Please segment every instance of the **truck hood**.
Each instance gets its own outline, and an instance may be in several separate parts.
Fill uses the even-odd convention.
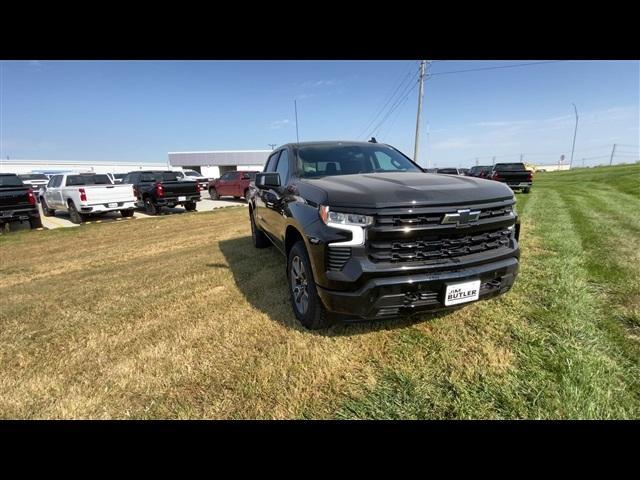
[[[499,182],[463,176],[409,172],[381,173],[329,176],[316,179],[302,179],[301,181],[324,191],[326,195],[326,202],[329,206],[346,207],[381,208],[403,206],[428,206],[473,204],[508,199],[514,196],[510,188]]]

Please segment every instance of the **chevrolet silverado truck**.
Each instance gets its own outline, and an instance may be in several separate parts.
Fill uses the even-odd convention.
[[[9,173],[0,173],[0,228],[4,228],[5,224],[18,221],[28,221],[32,229],[42,227],[39,211],[36,202],[35,196],[31,187],[25,184],[17,175]]]
[[[174,207],[178,205],[183,206],[188,211],[196,211],[196,202],[201,200],[199,183],[195,181],[181,180],[180,176],[174,171],[134,171],[126,175],[122,182],[124,184],[132,184],[137,206],[144,209],[148,215],[156,215],[160,213],[162,207]]]
[[[489,177],[492,180],[504,183],[514,190],[520,190],[527,194],[530,192],[532,184],[532,171],[528,170],[523,163],[499,163],[495,164]]]
[[[209,183],[209,191],[211,199],[216,200],[223,196],[232,196],[237,199],[241,197],[247,198],[249,190],[250,184],[255,181],[255,177],[258,172],[250,171],[232,171],[224,174],[219,178],[214,180]]]
[[[54,216],[56,211],[68,212],[71,221],[76,224],[84,222],[89,215],[102,214],[118,210],[123,217],[130,217],[134,215],[135,201],[132,186],[122,184],[114,185],[106,174],[86,173],[66,173],[51,176],[46,188],[42,194],[40,200],[44,216]]]
[[[46,175],[37,173],[31,173],[29,174],[20,174],[18,175],[25,185],[31,187],[37,200],[39,200],[39,194],[41,187],[45,187],[50,179]]]
[[[249,216],[253,244],[257,249],[273,245],[285,255],[287,280],[293,312],[304,326],[311,329],[324,328],[340,317],[344,320],[378,319],[395,317],[430,310],[456,308],[469,302],[488,299],[507,292],[513,286],[519,267],[519,226],[513,191],[502,183],[470,177],[426,173],[408,157],[389,145],[357,142],[307,142],[283,145],[271,154],[262,173],[258,174],[249,194]]]

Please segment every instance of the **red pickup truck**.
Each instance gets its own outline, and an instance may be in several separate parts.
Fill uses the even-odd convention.
[[[249,189],[249,184],[254,181],[255,181],[256,171],[232,171],[224,174],[219,178],[209,182],[209,191],[211,199],[216,200],[224,196],[232,196],[236,199],[242,197],[246,199]]]

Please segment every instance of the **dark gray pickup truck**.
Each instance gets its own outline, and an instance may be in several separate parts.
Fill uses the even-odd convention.
[[[513,190],[520,190],[524,193],[529,193],[532,186],[532,172],[526,169],[526,166],[522,163],[497,163],[494,166],[489,177],[492,180],[501,182],[506,184]]]
[[[134,194],[136,198],[136,206],[144,208],[146,213],[150,215],[158,215],[162,207],[167,207],[171,208],[179,205],[184,207],[187,211],[196,211],[196,202],[201,201],[200,187],[198,181],[182,181],[177,173],[173,171],[164,171],[151,170],[147,171],[137,171],[128,173],[120,183],[133,185]]]
[[[36,201],[36,198],[30,186],[26,186],[19,177],[15,174],[0,173],[0,227],[4,227],[5,224],[16,221],[28,221],[32,229],[42,227],[40,216]]]
[[[258,248],[273,245],[287,257],[287,282],[294,314],[305,327],[313,329],[326,327],[334,314],[351,320],[388,318],[429,310],[457,308],[470,302],[488,299],[505,293],[513,286],[519,267],[519,226],[513,191],[501,183],[464,176],[430,174],[390,145],[358,142],[307,142],[282,145],[271,154],[263,172],[258,174],[249,194],[249,217],[254,245]]]

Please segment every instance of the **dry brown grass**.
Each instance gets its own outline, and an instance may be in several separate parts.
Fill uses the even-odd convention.
[[[296,418],[313,404],[326,402],[350,385],[372,384],[374,375],[369,359],[382,356],[397,323],[335,328],[321,334],[308,332],[295,322],[287,298],[283,258],[273,249],[258,251],[251,247],[246,209],[227,209],[209,214],[189,214],[136,222],[82,226],[77,232],[56,231],[19,233],[1,245],[0,294],[3,299],[0,321],[0,412],[3,418],[134,418],[146,417],[193,418]]]

